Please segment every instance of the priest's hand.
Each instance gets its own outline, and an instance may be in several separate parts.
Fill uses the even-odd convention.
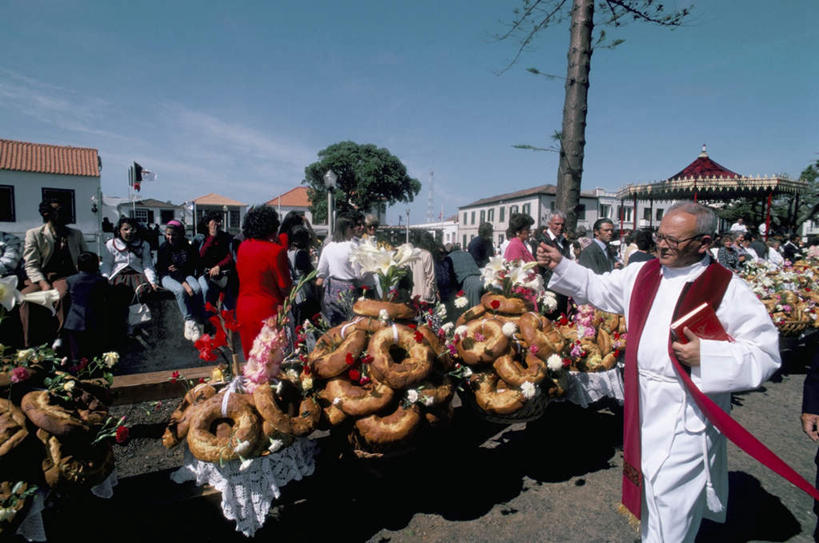
[[[672,348],[677,359],[683,364],[690,367],[700,366],[700,340],[688,327],[684,327],[683,332],[689,341],[685,344],[678,342],[672,342]]]
[[[819,415],[810,413],[802,413],[801,418],[803,431],[815,442],[819,441]]]
[[[545,268],[554,269],[563,258],[563,256],[555,245],[550,245],[542,242],[537,246],[536,259],[539,265]]]

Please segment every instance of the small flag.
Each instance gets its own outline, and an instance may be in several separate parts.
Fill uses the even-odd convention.
[[[135,181],[135,187],[139,183],[143,181],[154,181],[157,179],[157,175],[152,171],[144,168],[140,165],[134,161]]]

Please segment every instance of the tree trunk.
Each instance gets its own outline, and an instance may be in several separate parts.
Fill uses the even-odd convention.
[[[589,84],[590,62],[592,53],[591,38],[593,28],[594,0],[573,0],[571,15],[570,44],[568,52],[568,63],[563,114],[561,145],[557,184],[556,208],[566,213],[565,227],[567,231],[574,231],[577,223],[584,155],[586,119],[588,107],[587,100]]]

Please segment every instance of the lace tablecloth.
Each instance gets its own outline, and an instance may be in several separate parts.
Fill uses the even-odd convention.
[[[39,490],[33,497],[32,503],[25,518],[18,527],[16,534],[21,536],[28,541],[33,541],[42,542],[47,541],[42,515],[45,504],[45,498],[48,492],[44,490]],[[106,499],[113,497],[113,488],[118,484],[118,480],[115,469],[103,482],[96,486],[91,488],[91,491],[95,496]]]
[[[264,524],[273,500],[280,498],[280,488],[293,480],[299,480],[314,473],[317,447],[314,441],[304,438],[298,438],[292,445],[270,455],[251,459],[243,470],[239,461],[227,462],[221,465],[196,459],[187,449],[185,453],[183,466],[171,474],[171,479],[175,482],[195,481],[197,485],[209,484],[222,494],[221,507],[225,518],[236,522],[236,530],[250,538]]]
[[[602,372],[569,372],[567,379],[567,389],[563,400],[570,401],[585,408],[590,404],[605,397],[611,397],[622,403],[624,398],[623,370],[620,364],[610,370]]]

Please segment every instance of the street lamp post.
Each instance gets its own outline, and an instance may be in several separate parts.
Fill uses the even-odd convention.
[[[406,243],[409,243],[410,220],[410,210],[408,207],[406,210]]]
[[[225,230],[225,231],[229,231],[229,221],[228,206],[224,204],[222,208],[224,217],[223,218],[223,222]]]
[[[333,230],[334,200],[334,194],[333,190],[336,186],[338,178],[337,174],[330,168],[323,177],[328,196],[327,209],[328,237],[332,239]]]

